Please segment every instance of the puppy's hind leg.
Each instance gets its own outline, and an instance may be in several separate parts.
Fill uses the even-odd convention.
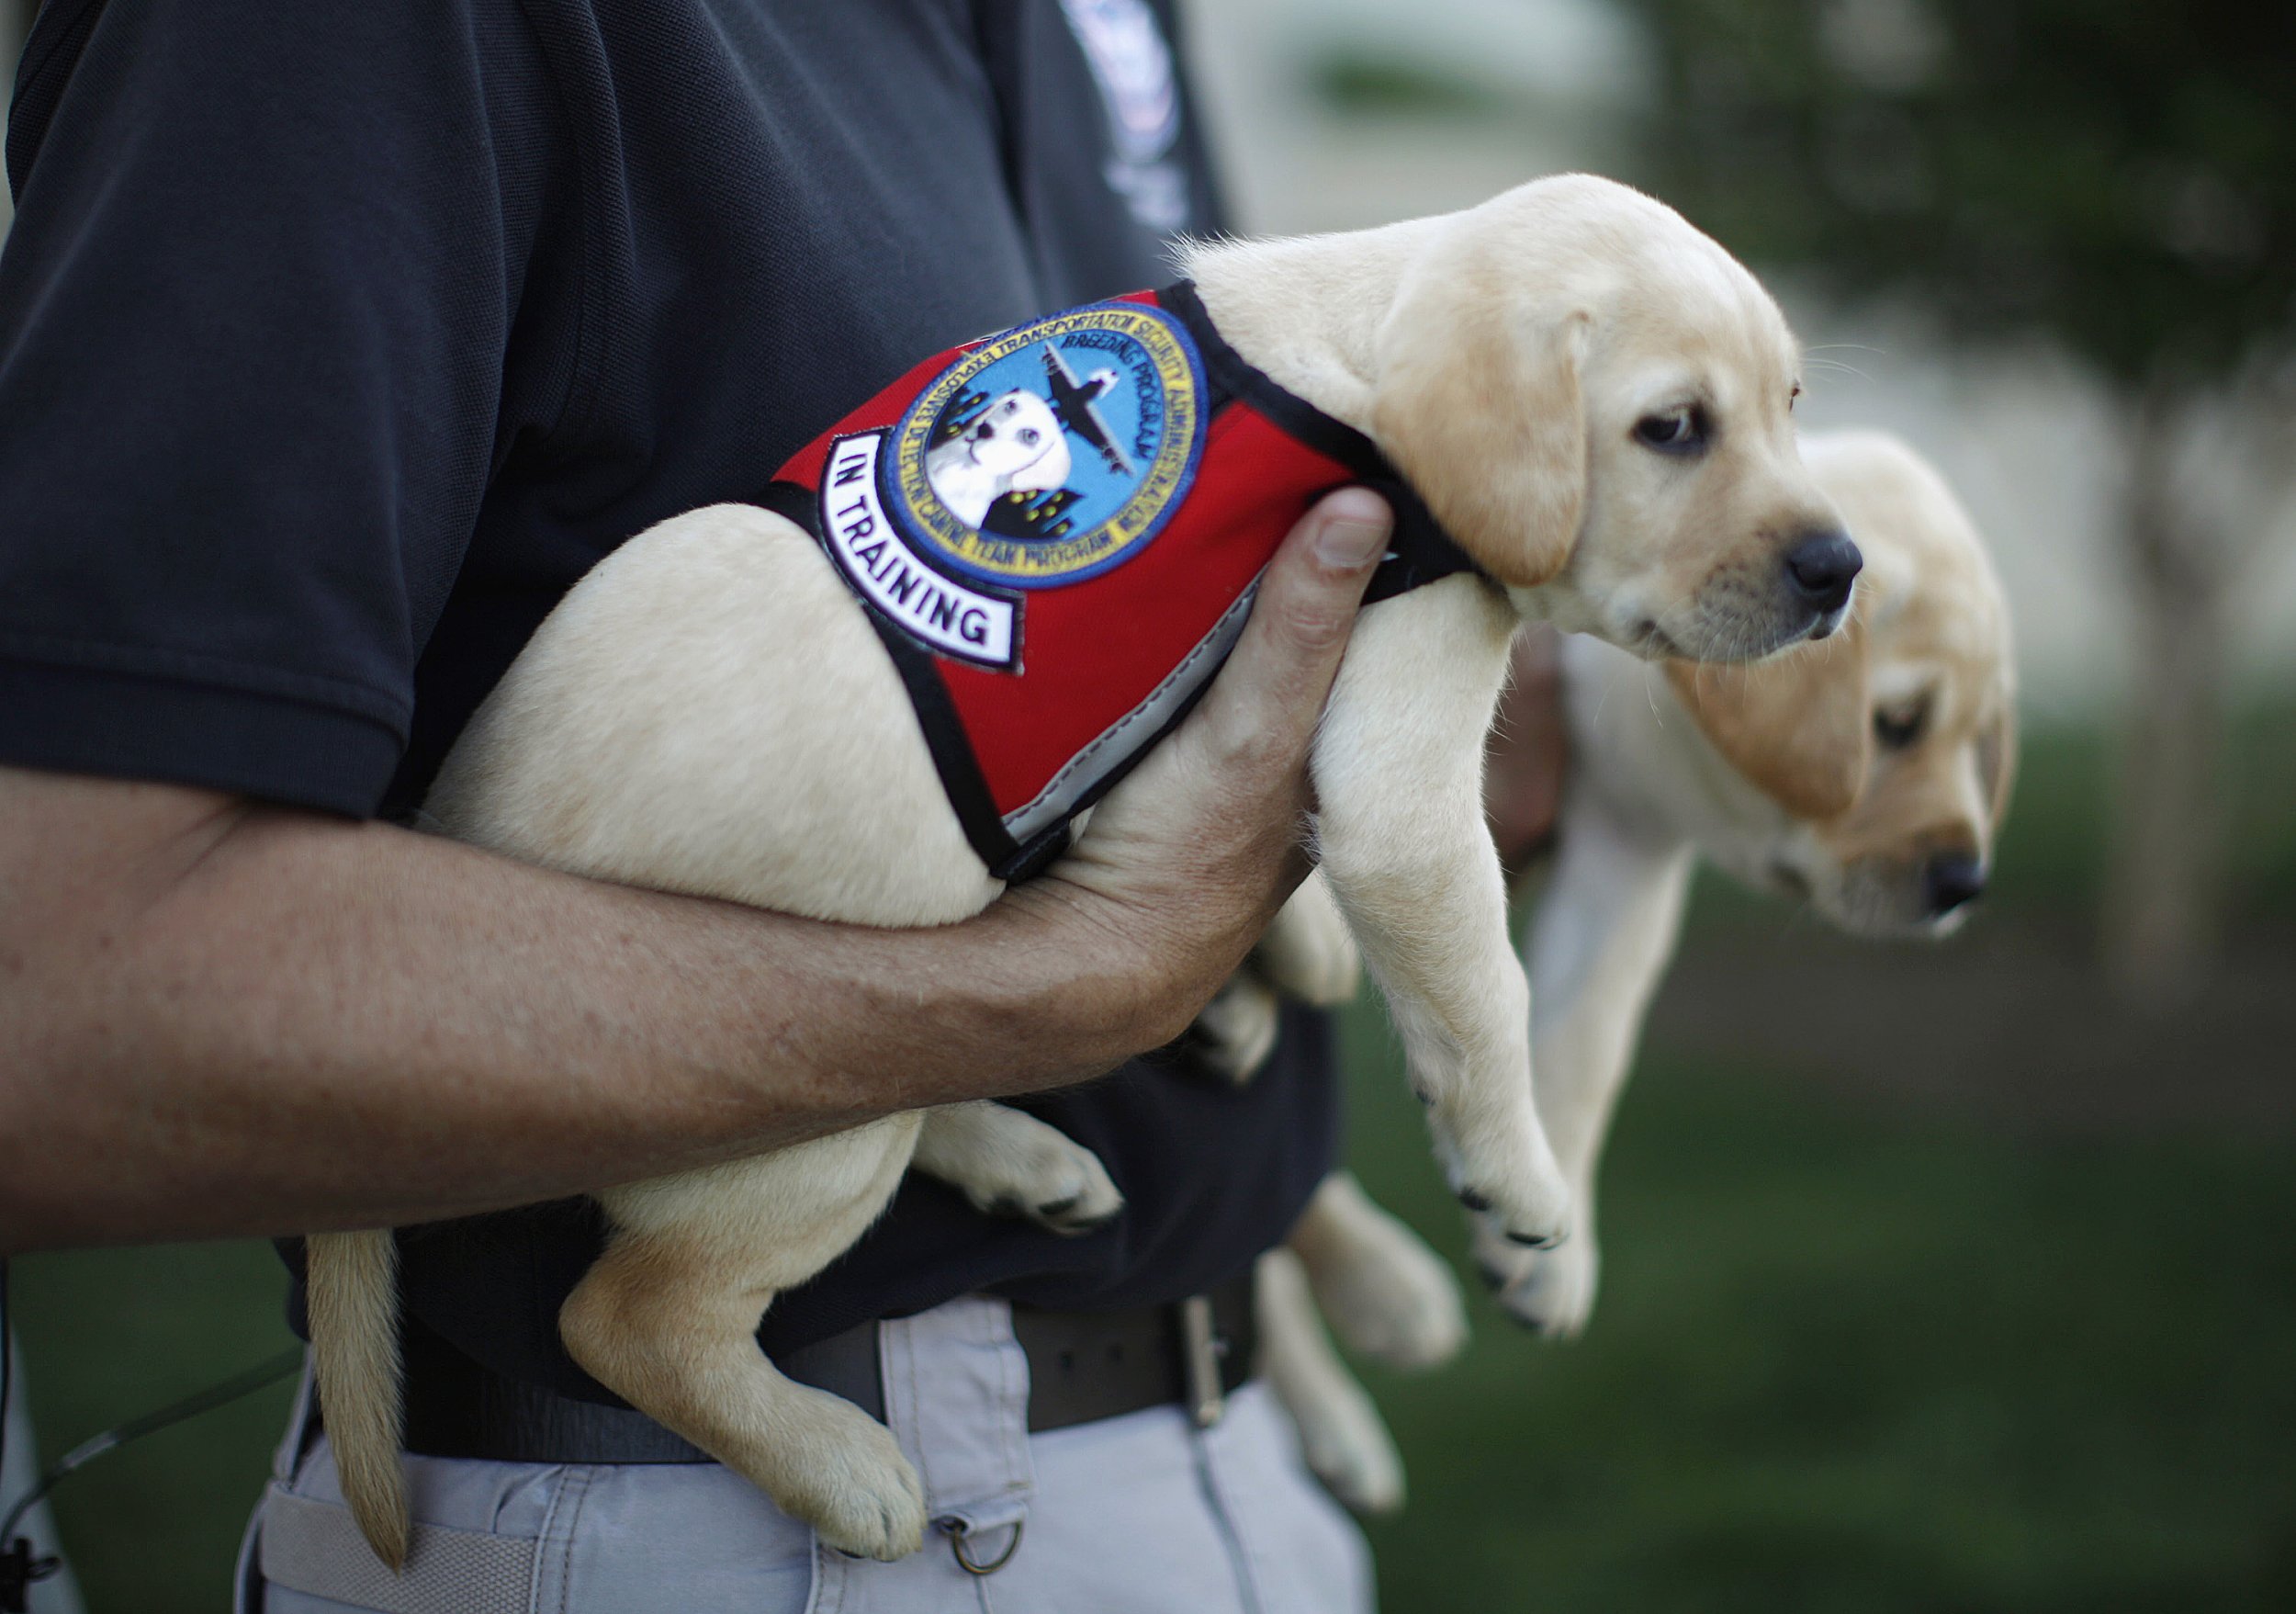
[[[615,1190],[600,1196],[618,1231],[560,1311],[560,1333],[572,1357],[600,1382],[764,1490],[784,1512],[815,1527],[824,1543],[848,1553],[891,1561],[917,1550],[927,1520],[921,1482],[886,1428],[848,1400],[787,1380],[760,1349],[755,1330],[776,1294],[813,1275],[857,1239],[885,1205],[911,1156],[918,1118],[905,1114],[742,1162]]]
[[[1096,1155],[1050,1124],[1014,1108],[987,1101],[973,1101],[940,1107],[926,1112],[914,1159],[915,1168],[962,1191],[978,1211],[996,1215],[1023,1214],[1052,1232],[1067,1236],[1086,1234],[1110,1222],[1125,1202]]]
[[[1424,1371],[1455,1358],[1469,1337],[1464,1304],[1451,1270],[1412,1229],[1371,1200],[1350,1172],[1336,1171],[1322,1184],[1287,1242],[1303,1267],[1325,1320],[1350,1348],[1398,1370]]]
[[[1367,1394],[1338,1357],[1325,1335],[1300,1261],[1287,1249],[1264,1254],[1258,1265],[1256,1311],[1260,1353],[1256,1367],[1293,1420],[1308,1466],[1345,1505],[1366,1514],[1390,1514],[1401,1508],[1405,1494],[1404,1469],[1392,1438]]]

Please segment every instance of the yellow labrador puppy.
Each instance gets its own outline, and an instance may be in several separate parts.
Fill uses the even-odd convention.
[[[1577,1335],[1594,1301],[1598,1258],[1592,1202],[1599,1151],[1652,993],[1672,953],[1688,879],[1702,856],[1749,884],[1807,899],[1826,919],[1856,934],[1942,936],[1958,928],[1986,881],[2014,768],[2013,670],[2007,605],[1975,529],[1940,476],[1903,443],[1876,433],[1806,438],[1803,457],[1846,518],[1868,562],[1850,626],[1833,639],[1751,668],[1667,665],[1663,679],[1604,643],[1571,638],[1561,651],[1575,761],[1562,809],[1558,860],[1525,949],[1534,988],[1536,1100],[1576,1198],[1572,1241],[1550,1251],[1525,1250],[1480,1227],[1477,1262],[1512,1315],[1545,1334]],[[1448,1270],[1342,1174],[1324,1185],[1289,1243],[1264,1270],[1261,1298],[1264,1369],[1298,1419],[1311,1462],[1343,1498],[1374,1512],[1401,1503],[1402,1472],[1384,1427],[1322,1335],[1314,1303],[1350,1346],[1399,1366],[1432,1365],[1464,1337]]]
[[[1469,211],[1351,235],[1196,247],[1183,265],[1218,336],[1264,378],[1376,443],[1474,566],[1367,608],[1353,636],[1312,753],[1321,862],[1330,897],[1387,995],[1446,1172],[1459,1197],[1522,1247],[1553,1245],[1570,1227],[1572,1189],[1547,1140],[1532,1095],[1528,986],[1508,942],[1503,877],[1480,813],[1480,751],[1517,625],[1544,618],[1654,658],[1759,659],[1845,621],[1859,556],[1796,454],[1789,415],[1799,355],[1777,308],[1746,271],[1669,209],[1618,185],[1574,175],[1525,186]],[[782,514],[728,504],[677,517],[632,540],[592,572],[547,620],[456,747],[427,806],[445,831],[515,856],[590,875],[890,927],[958,921],[1003,889],[953,809],[896,663],[855,595],[909,608]],[[1113,1213],[1118,1202],[1098,1165],[1057,1133],[1009,1109],[975,1104],[895,1116],[742,1162],[599,1192],[613,1235],[559,1316],[568,1349],[598,1381],[757,1484],[837,1549],[887,1559],[916,1549],[926,1520],[917,1477],[885,1429],[849,1403],[784,1379],[753,1337],[762,1311],[857,1240],[913,1161],[987,1203],[1030,1204],[1054,1225]],[[314,1239],[310,1296],[321,1397],[346,1496],[386,1560],[403,1552],[390,1238],[365,1233]],[[1115,465],[1142,452],[1089,409],[1101,393],[1071,377],[1056,393],[1065,427]],[[1050,345],[1012,361],[1060,370]]]

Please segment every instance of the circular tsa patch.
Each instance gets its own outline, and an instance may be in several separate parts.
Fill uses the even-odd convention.
[[[1160,309],[1111,302],[1072,310],[989,339],[957,359],[916,399],[895,430],[888,482],[899,515],[933,559],[974,578],[1028,590],[1074,582],[1120,564],[1149,543],[1188,489],[1204,439],[1203,379],[1196,347],[1182,327]]]

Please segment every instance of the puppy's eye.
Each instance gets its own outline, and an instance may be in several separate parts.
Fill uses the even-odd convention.
[[[1885,750],[1898,751],[1908,749],[1918,741],[1925,728],[1929,714],[1928,702],[1923,699],[1893,706],[1876,708],[1873,718],[1875,739]]]
[[[1706,424],[1703,412],[1694,407],[1686,407],[1644,417],[1634,427],[1634,435],[1639,443],[1657,451],[1674,454],[1693,454],[1705,447]]]
[[[1019,434],[1020,440],[1026,445],[1034,446],[1040,439],[1040,432],[1034,428],[1023,428]]]

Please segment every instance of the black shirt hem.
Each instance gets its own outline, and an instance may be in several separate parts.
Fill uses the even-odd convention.
[[[355,817],[371,817],[404,750],[402,735],[369,716],[289,698],[119,672],[0,659],[0,762],[51,771],[191,785]]]

